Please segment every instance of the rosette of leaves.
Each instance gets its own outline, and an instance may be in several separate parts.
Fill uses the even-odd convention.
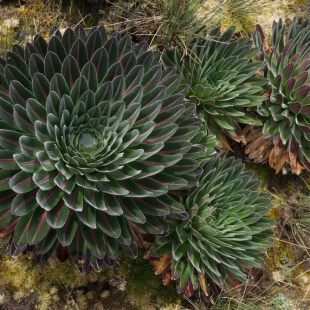
[[[11,254],[16,255],[23,251],[32,251],[39,264],[44,263],[59,245],[66,248],[80,271],[84,272],[90,263],[95,270],[100,270],[103,264],[112,266],[120,248],[133,257],[137,255],[136,243],[131,230],[132,223],[151,234],[161,234],[169,230],[164,216],[170,213],[185,217],[183,205],[169,196],[168,191],[188,189],[197,185],[201,170],[196,159],[204,153],[205,147],[189,142],[198,133],[202,122],[193,115],[194,104],[183,101],[187,88],[180,84],[180,78],[173,68],[163,71],[159,62],[160,52],[148,50],[145,41],[134,46],[129,36],[122,37],[116,32],[108,39],[104,27],[94,28],[86,35],[82,26],[77,26],[74,31],[68,27],[62,35],[53,28],[48,42],[38,35],[32,44],[28,43],[25,48],[15,45],[5,60],[1,59],[0,72],[0,202],[0,232],[2,236],[15,232],[11,245]]]
[[[246,150],[250,158],[259,161],[269,158],[269,164],[275,169],[277,174],[281,169],[284,174],[290,169],[295,173],[299,174],[303,168],[310,170],[310,79],[309,71],[310,65],[310,36],[308,20],[305,20],[301,25],[297,26],[297,21],[295,18],[287,30],[281,19],[273,23],[270,47],[261,28],[258,24],[256,30],[253,34],[253,39],[256,46],[261,47],[261,57],[265,62],[264,72],[269,82],[269,100],[264,101],[257,109],[262,118],[264,124],[262,130],[249,131],[248,146]]]
[[[231,27],[221,35],[220,30],[215,28],[210,34],[210,39],[204,40],[200,39],[195,41],[192,47],[188,49],[186,54],[182,55],[177,47],[174,51],[168,50],[164,51],[162,58],[163,63],[166,68],[174,66],[177,68],[177,72],[182,75],[182,83],[189,85],[189,90],[186,96],[189,100],[196,103],[198,116],[205,121],[205,128],[215,135],[227,149],[231,149],[226,139],[226,136],[236,141],[245,143],[245,138],[239,124],[245,124],[260,125],[261,121],[251,112],[247,109],[260,105],[264,99],[262,86],[267,84],[266,79],[257,75],[263,63],[259,61],[251,61],[252,57],[257,54],[259,48],[252,48],[251,43],[246,37],[233,40],[234,31],[235,27]]]
[[[178,293],[185,292],[190,297],[199,286],[208,295],[209,288],[215,285],[225,290],[235,286],[247,280],[247,273],[251,267],[261,268],[263,261],[262,255],[271,244],[267,239],[272,235],[270,228],[273,222],[266,214],[272,206],[271,202],[267,193],[257,191],[260,185],[260,181],[256,177],[253,171],[243,171],[244,163],[231,157],[223,161],[218,156],[207,161],[203,166],[204,171],[200,179],[200,186],[191,192],[184,202],[185,208],[189,215],[188,220],[183,221],[167,216],[170,229],[168,236],[157,236],[151,252],[151,257],[169,257],[169,253],[172,249],[172,261],[170,267],[163,272],[170,273],[172,279],[176,280]],[[166,279],[171,277],[166,275]]]

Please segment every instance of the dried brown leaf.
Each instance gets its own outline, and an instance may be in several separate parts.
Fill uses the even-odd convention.
[[[129,221],[129,224],[133,234],[137,242],[137,246],[140,248],[143,248],[143,240],[141,232],[139,228],[133,223]]]
[[[189,280],[184,292],[185,296],[189,297],[193,296],[194,292],[194,290],[193,285],[191,280]]]
[[[262,137],[255,143],[256,147],[255,149],[253,148],[250,152],[249,157],[250,159],[254,159],[259,157],[266,153],[266,152],[270,153],[271,150],[273,146],[272,138],[267,140]],[[269,154],[267,155],[269,156]],[[253,144],[254,146],[254,143]]]
[[[18,221],[18,219],[17,219],[11,223],[3,228],[1,229],[0,230],[0,238],[4,238],[12,234],[13,233]]]
[[[241,282],[239,281],[235,278],[228,274],[225,276],[227,276],[227,280],[228,280],[233,289],[238,287],[240,288],[235,291],[240,292],[241,288]]]
[[[172,254],[172,252],[168,252],[161,256],[156,264],[155,269],[155,275],[159,275],[160,274],[165,270],[171,265],[173,259]]]
[[[198,274],[198,278],[200,285],[201,290],[202,290],[205,295],[205,296],[209,296],[207,286],[205,275],[205,273],[204,269],[200,269],[203,270],[199,273]]]
[[[223,146],[223,147],[229,151],[234,152],[233,149],[232,149],[227,141],[226,137],[224,133],[220,132],[220,139]]]
[[[165,269],[167,270],[163,271],[162,275],[163,281],[163,285],[168,285],[170,283],[171,277],[171,269]]]

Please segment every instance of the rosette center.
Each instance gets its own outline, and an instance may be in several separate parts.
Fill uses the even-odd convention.
[[[97,132],[93,131],[82,131],[77,134],[74,138],[74,145],[78,152],[85,153],[91,154],[95,153],[98,148],[100,144],[100,138]]]

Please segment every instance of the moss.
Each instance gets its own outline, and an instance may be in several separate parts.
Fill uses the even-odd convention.
[[[245,170],[253,170],[256,174],[258,178],[261,182],[261,186],[259,186],[263,189],[267,187],[268,183],[268,178],[271,172],[270,170],[271,170],[267,165],[251,163],[247,163],[245,167]]]
[[[63,263],[59,262],[58,259],[50,259],[44,266],[37,266],[35,260],[30,260],[23,255],[11,258],[8,254],[9,250],[7,241],[1,240],[0,247],[0,287],[14,295],[19,296],[22,298],[32,295],[38,309],[50,309],[49,306],[52,302],[54,304],[59,300],[60,288],[62,288],[62,294],[67,293],[63,291],[64,286],[68,290],[81,287],[86,287],[90,283],[107,281],[113,271],[109,268],[105,268],[99,273],[91,270],[85,275],[81,275],[70,260]],[[90,298],[89,303],[94,302]]]
[[[276,221],[280,220],[280,205],[274,205],[272,209],[269,210],[268,215],[270,217]]]
[[[167,307],[171,304],[176,305],[181,303],[181,295],[177,294],[177,293],[173,282],[166,286],[163,285],[161,276],[156,276],[153,268],[149,263],[149,261],[143,258],[143,253],[142,250],[136,260],[131,260],[125,257],[120,260],[120,274],[126,279],[126,287],[125,291],[131,304],[138,309],[153,309],[160,307],[160,306]]]
[[[22,254],[13,258],[8,255],[9,250],[8,242],[2,240],[0,244],[0,289],[9,292],[14,300],[20,303],[27,301],[33,303],[28,307],[41,310],[63,308],[64,301],[70,309],[78,308],[82,310],[91,308],[93,304],[98,304],[107,294],[103,294],[105,286],[100,284],[110,282],[112,289],[117,292],[117,288],[113,287],[111,279],[116,277],[115,273],[119,274],[126,284],[124,288],[128,299],[135,309],[156,309],[161,306],[166,307],[173,305],[181,304],[181,295],[177,294],[173,283],[167,286],[163,286],[161,277],[155,276],[153,268],[147,260],[143,259],[142,252],[136,260],[133,260],[121,253],[116,269],[105,268],[98,273],[90,269],[85,275],[81,275],[70,260],[63,263],[59,262],[57,258],[51,258],[44,266],[37,266],[36,260],[30,260]],[[118,296],[124,293],[119,291]]]
[[[285,242],[278,238],[274,238],[273,241],[273,248],[269,249],[267,253],[266,262],[266,269],[268,274],[271,275],[275,272],[279,270],[284,272],[285,273],[293,267],[293,262],[295,261],[295,257],[294,252],[292,249],[292,244],[290,243]],[[283,277],[284,278],[290,275],[288,274],[286,275],[282,275]]]

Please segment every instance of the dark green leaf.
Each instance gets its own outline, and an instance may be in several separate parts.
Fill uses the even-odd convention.
[[[10,170],[14,170],[18,169],[19,164],[15,162],[14,152],[10,151],[2,150],[0,150],[0,167],[1,169]]]
[[[67,246],[70,245],[76,233],[76,232],[78,225],[78,220],[74,212],[72,211],[71,211],[65,224],[62,228],[58,229],[57,228],[58,238],[60,242],[63,246]]]
[[[26,193],[32,191],[35,187],[36,189],[36,184],[34,183],[32,179],[32,175],[26,172],[22,171],[17,173],[9,180],[9,185],[12,190],[17,193],[20,194]]]
[[[52,52],[58,56],[61,62],[63,62],[66,56],[67,55],[64,47],[61,41],[58,37],[54,35],[54,36],[51,37],[48,43],[48,44],[47,48],[48,52]]]
[[[85,43],[84,44],[85,40],[84,38],[82,39],[78,38],[74,43],[71,50],[71,54],[76,60],[79,68],[81,71],[84,66],[89,60]],[[83,32],[79,32],[80,35]],[[79,35],[76,36],[79,37]]]
[[[14,109],[13,116],[14,114],[14,119],[16,123],[23,132],[27,134],[32,135],[34,134],[34,128],[33,124],[29,118],[25,109],[21,106],[17,104],[15,106],[14,104]]]
[[[67,221],[70,211],[70,209],[66,206],[62,200],[59,200],[59,201],[56,206],[51,209],[51,210],[47,212],[46,223],[47,221],[48,225],[54,229],[59,229],[63,227]]]
[[[59,58],[56,54],[52,52],[48,52],[44,60],[44,75],[50,82],[56,73],[61,73],[61,62]]]
[[[15,198],[12,201],[11,210],[12,208],[12,214],[16,215],[17,216],[22,216],[34,210],[38,207],[38,203],[36,200],[36,194],[38,190],[36,189],[35,189],[30,192],[25,193],[21,194],[17,194]]]
[[[45,150],[44,149],[44,145],[35,138],[33,137],[29,137],[24,135],[20,137],[19,141],[21,150],[23,153],[25,155],[31,158],[35,158],[37,152]]]

